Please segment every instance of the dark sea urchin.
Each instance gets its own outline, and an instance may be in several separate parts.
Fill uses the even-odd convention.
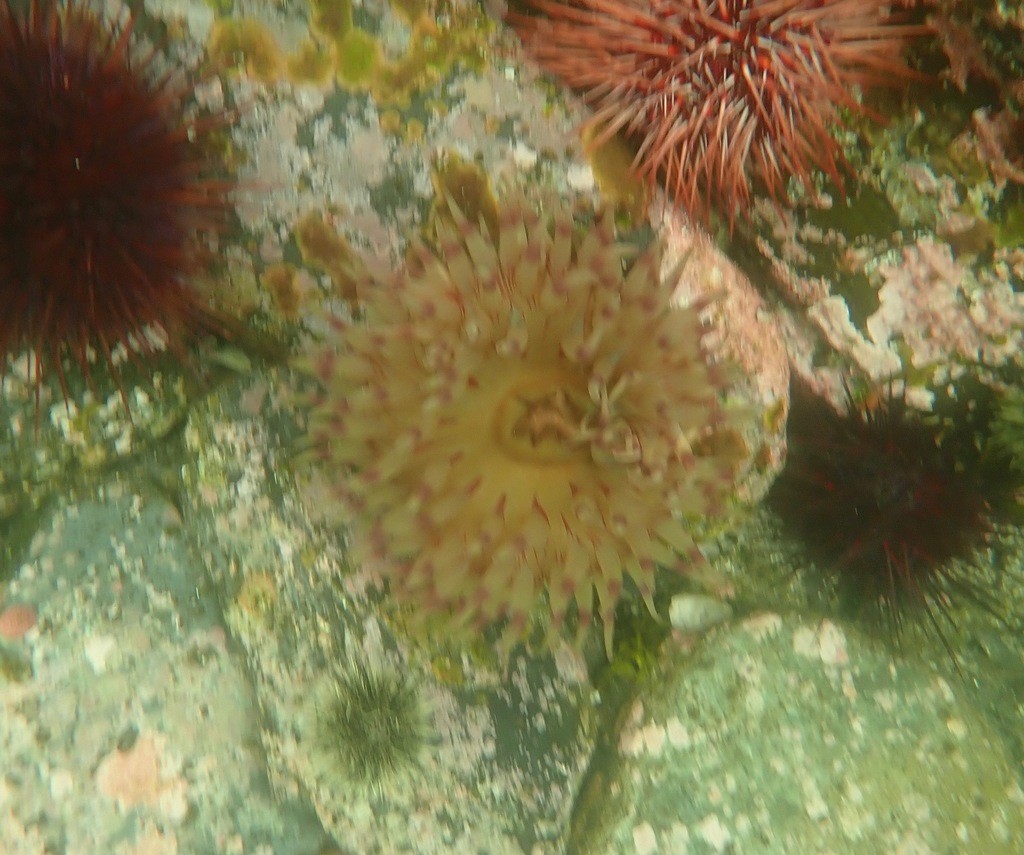
[[[1006,482],[986,482],[986,467],[964,459],[963,449],[969,446],[937,417],[934,422],[909,407],[904,397],[891,391],[867,405],[855,406],[851,398],[846,415],[804,390],[796,389],[789,428],[789,459],[769,495],[769,504],[806,547],[810,556],[832,579],[841,612],[852,617],[863,617],[899,641],[907,621],[923,618],[949,649],[944,629],[953,626],[952,606],[968,602],[997,615],[998,609],[992,594],[964,561],[990,532],[991,504],[1007,487]]]
[[[660,176],[670,196],[691,215],[704,222],[715,209],[731,222],[750,205],[754,183],[777,202],[785,199],[790,178],[810,189],[812,169],[818,168],[839,185],[845,158],[830,130],[841,123],[839,108],[869,114],[855,92],[912,76],[900,57],[904,40],[921,29],[896,23],[888,14],[885,0],[546,0],[524,0],[539,15],[510,14],[509,19],[541,66],[580,93],[595,112],[589,123],[599,141],[620,130],[638,145],[634,166],[649,181]]]
[[[414,681],[402,671],[376,670],[357,664],[335,676],[317,711],[317,743],[320,753],[315,763],[321,777],[345,790],[358,787],[377,792],[390,779],[417,768],[423,751],[431,739],[429,718]]]
[[[33,0],[26,11],[19,11],[10,0],[1,0],[0,5],[0,304],[0,359],[28,348],[36,352],[33,372],[37,393],[47,371],[55,371],[66,399],[68,390],[62,359],[69,356],[88,374],[91,348],[113,369],[119,346],[134,354],[148,354],[157,347],[145,334],[147,326],[178,348],[182,333],[208,324],[214,316],[187,280],[199,267],[196,232],[224,227],[230,187],[208,160],[210,132],[228,123],[224,114],[192,119],[185,116],[189,89],[177,74],[163,72],[154,52],[139,52],[133,44],[133,19],[119,26],[109,24],[81,0],[71,0],[62,8],[53,0]]]

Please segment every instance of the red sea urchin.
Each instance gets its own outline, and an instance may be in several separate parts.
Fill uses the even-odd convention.
[[[634,164],[640,175],[652,181],[660,175],[669,194],[692,216],[706,222],[714,208],[731,222],[749,206],[754,182],[778,203],[786,197],[790,177],[811,188],[811,170],[816,167],[840,185],[844,155],[829,130],[840,123],[837,106],[866,114],[855,89],[887,84],[913,74],[900,60],[904,38],[921,30],[896,24],[888,15],[885,0],[547,0],[525,0],[539,15],[510,14],[509,19],[541,66],[581,93],[595,113],[589,121],[599,141],[620,130],[639,144]]]
[[[863,407],[848,401],[848,413],[841,414],[805,389],[795,388],[789,427],[789,459],[769,494],[769,504],[807,549],[810,556],[832,579],[841,612],[882,626],[898,642],[907,619],[923,617],[946,644],[943,624],[952,624],[951,606],[956,600],[974,603],[998,616],[993,598],[973,576],[965,560],[990,530],[990,495],[1005,490],[1005,484],[986,488],[986,469],[977,458],[966,467],[959,452],[961,442],[938,420],[933,424],[908,406],[903,396],[891,392]]]
[[[17,12],[10,0],[0,4],[0,304],[0,360],[23,349],[33,349],[37,401],[45,372],[55,370],[66,399],[68,390],[62,358],[69,355],[88,374],[91,348],[96,348],[112,373],[118,346],[133,354],[150,354],[157,346],[145,332],[160,331],[174,347],[183,331],[208,324],[213,315],[186,280],[198,267],[195,232],[223,226],[230,183],[212,176],[206,149],[210,132],[228,121],[222,114],[194,120],[185,117],[188,87],[176,75],[159,71],[155,53],[137,55],[132,43],[133,20],[113,27],[79,0],[70,0],[62,10],[54,0],[32,0],[27,12]]]

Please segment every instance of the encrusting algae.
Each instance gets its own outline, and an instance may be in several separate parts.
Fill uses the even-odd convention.
[[[325,389],[310,418],[315,453],[330,471],[332,488],[348,515],[356,561],[386,579],[395,598],[411,607],[413,624],[441,616],[452,630],[477,630],[500,622],[505,642],[527,637],[531,615],[546,600],[553,626],[562,627],[568,615],[577,641],[597,610],[610,651],[615,608],[628,575],[652,610],[655,565],[681,568],[698,555],[687,522],[721,513],[732,494],[744,452],[737,443],[712,440],[734,432],[740,416],[719,403],[729,375],[708,352],[705,306],[679,307],[672,299],[680,268],[661,278],[662,248],[657,242],[627,265],[634,248],[617,242],[609,212],[587,227],[575,225],[571,208],[556,201],[539,212],[520,195],[503,201],[496,232],[468,220],[452,201],[450,218],[437,219],[435,247],[416,241],[403,271],[364,270],[357,286],[363,311],[359,321],[332,320],[337,339],[311,359],[311,367]]]

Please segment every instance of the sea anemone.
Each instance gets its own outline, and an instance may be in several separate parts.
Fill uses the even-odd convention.
[[[900,60],[904,39],[921,28],[897,25],[888,14],[885,0],[574,0],[525,0],[539,15],[510,14],[509,19],[540,66],[581,93],[595,113],[589,121],[597,143],[620,130],[638,144],[634,165],[640,175],[652,181],[660,175],[669,194],[692,216],[706,223],[713,209],[725,214],[731,226],[737,214],[748,210],[754,183],[778,203],[785,199],[790,178],[812,191],[812,168],[819,168],[839,186],[845,158],[830,129],[841,125],[839,107],[860,114],[870,113],[855,96],[858,90],[909,78],[912,73]]]
[[[972,441],[965,441],[941,417],[928,418],[908,406],[905,396],[890,389],[858,407],[850,394],[847,413],[839,413],[807,390],[795,389],[789,425],[789,459],[769,495],[769,505],[806,547],[809,555],[832,581],[841,612],[883,628],[898,642],[908,620],[923,618],[949,649],[943,629],[953,625],[952,606],[967,601],[998,615],[994,598],[966,561],[990,530],[991,499],[1008,491],[1006,481],[987,481],[988,463],[984,464]]]
[[[508,641],[526,636],[531,612],[545,598],[555,626],[563,627],[567,612],[575,616],[575,639],[590,622],[596,604],[610,650],[615,606],[628,576],[651,608],[656,564],[677,568],[696,554],[687,520],[721,513],[734,488],[743,444],[733,440],[739,416],[718,401],[729,374],[708,355],[706,307],[673,304],[679,269],[661,278],[662,247],[656,242],[623,271],[631,248],[616,242],[610,213],[587,227],[576,227],[571,210],[554,200],[541,213],[515,194],[500,209],[496,233],[467,221],[451,199],[451,220],[439,219],[434,249],[418,241],[400,273],[365,273],[356,290],[365,301],[361,322],[336,322],[337,340],[312,359],[311,369],[326,388],[310,419],[314,446],[331,473],[334,491],[349,513],[353,545],[363,566],[378,568],[399,600],[414,607],[413,614],[448,616],[450,627],[476,630],[500,622]]]
[[[209,159],[209,135],[228,121],[224,114],[188,119],[185,108],[190,87],[175,72],[165,72],[154,51],[140,55],[133,45],[133,19],[120,26],[109,24],[79,0],[69,0],[62,10],[54,0],[33,0],[26,12],[16,11],[10,0],[0,4],[0,304],[0,357],[32,348],[37,402],[45,371],[55,370],[66,400],[68,393],[63,357],[71,357],[88,375],[91,349],[97,350],[114,375],[115,348],[142,355],[153,352],[165,338],[175,347],[181,332],[209,322],[213,316],[187,281],[198,267],[195,233],[224,225],[229,186]]]

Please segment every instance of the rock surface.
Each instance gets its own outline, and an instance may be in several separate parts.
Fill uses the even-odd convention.
[[[604,809],[605,825],[581,830],[570,844],[588,852],[693,855],[727,852],[813,853],[952,852],[1015,853],[1024,832],[1024,796],[1015,780],[1003,745],[977,710],[963,697],[964,689],[906,663],[898,663],[856,635],[828,621],[814,623],[767,612],[712,633],[699,654],[666,667],[634,703],[610,755],[594,763],[603,774],[592,776],[619,810]]]

